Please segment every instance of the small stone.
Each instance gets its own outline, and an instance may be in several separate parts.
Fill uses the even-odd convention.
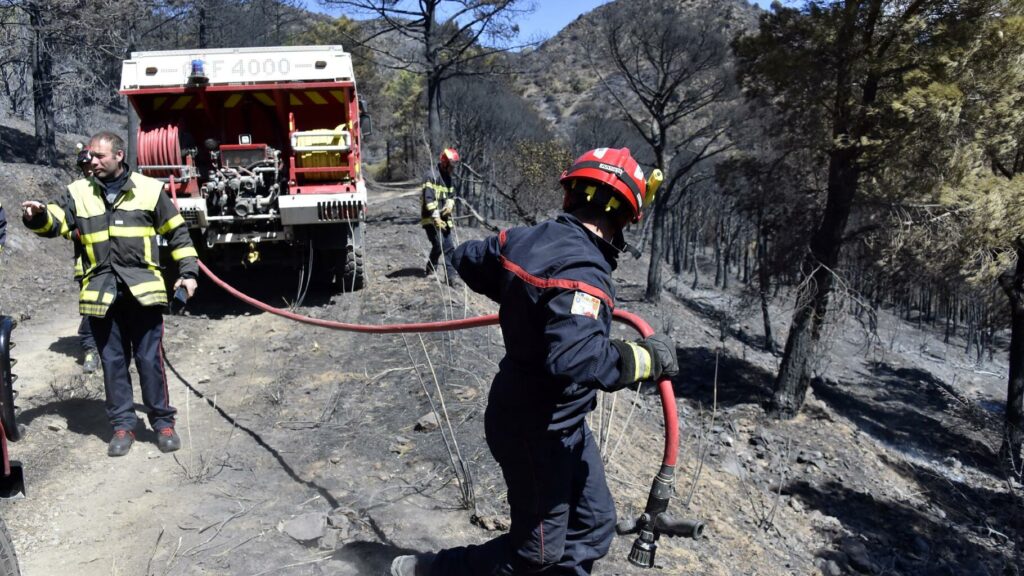
[[[876,568],[864,543],[857,540],[848,539],[842,544],[842,552],[847,555],[851,566],[859,572],[870,574],[875,572]]]
[[[306,544],[310,544],[318,540],[324,536],[326,528],[326,516],[322,513],[308,513],[303,514],[284,522],[279,526],[279,530],[283,532],[298,542]]]
[[[47,429],[57,432],[61,432],[66,431],[68,427],[67,422],[63,417],[55,416],[47,421]]]
[[[834,560],[828,559],[830,560],[823,561],[819,567],[821,571],[823,576],[843,576],[843,572],[838,564]]]
[[[439,428],[439,423],[436,414],[433,412],[429,412],[419,418],[414,428],[414,430],[422,432],[428,432],[436,430]]]
[[[318,540],[318,548],[325,550],[335,550],[340,539],[340,533],[336,530],[326,530],[324,536]]]
[[[797,457],[797,462],[802,463],[812,463],[816,464],[820,461],[824,459],[823,453],[816,451],[801,451]]]
[[[504,517],[492,516],[477,516],[475,515],[470,518],[472,523],[488,531],[507,531],[510,526],[510,520]]]

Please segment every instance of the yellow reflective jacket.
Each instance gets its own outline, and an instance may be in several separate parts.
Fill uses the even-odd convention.
[[[118,294],[118,279],[143,306],[167,305],[167,295],[159,259],[157,235],[161,235],[167,240],[182,277],[196,277],[198,272],[197,255],[184,221],[170,199],[163,191],[164,185],[161,181],[132,172],[111,206],[107,204],[100,185],[91,179],[84,178],[72,182],[60,199],[47,205],[47,211],[26,223],[33,232],[44,237],[63,236],[81,243],[82,278],[79,303],[81,315],[104,316]]]
[[[438,174],[427,173],[421,194],[421,226],[432,226],[434,217],[440,217],[450,229],[453,222],[450,205],[447,215],[441,213],[447,203],[454,203],[454,194],[455,190],[450,176],[446,179],[438,166]]]

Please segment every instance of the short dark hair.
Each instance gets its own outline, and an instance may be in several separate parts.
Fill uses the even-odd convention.
[[[111,145],[111,147],[114,152],[121,151],[126,151],[126,146],[124,141],[118,134],[108,131],[102,131],[95,134],[91,137],[89,142],[108,141]]]

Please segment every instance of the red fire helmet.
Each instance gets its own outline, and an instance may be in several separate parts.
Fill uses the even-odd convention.
[[[600,148],[584,152],[568,170],[561,175],[560,182],[568,195],[573,186],[573,182],[579,178],[608,186],[620,201],[620,205],[624,204],[629,210],[631,222],[638,222],[642,216],[642,210],[647,192],[647,186],[643,172],[632,156],[628,148]]]
[[[439,162],[442,167],[446,167],[459,162],[460,160],[459,154],[457,150],[453,148],[445,148],[441,153],[439,157]]]

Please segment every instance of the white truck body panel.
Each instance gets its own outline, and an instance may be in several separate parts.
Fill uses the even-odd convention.
[[[353,81],[353,68],[350,54],[339,45],[326,46],[296,46],[132,52],[131,59],[123,61],[120,90],[132,90],[189,85],[193,60],[201,60],[208,86],[258,84],[281,82],[316,82]]]

